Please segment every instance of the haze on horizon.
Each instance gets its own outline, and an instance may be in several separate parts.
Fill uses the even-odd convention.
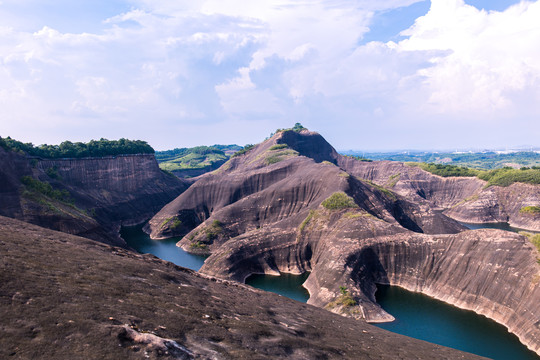
[[[146,140],[157,150],[213,144],[243,144],[261,141],[277,128],[287,128],[297,122],[322,134],[335,148],[356,150],[500,148],[539,146],[540,123],[540,1],[497,0],[380,0],[333,0],[304,2],[299,0],[262,0],[254,2],[235,0],[166,1],[162,0],[97,0],[92,2],[59,0],[46,4],[38,0],[0,0],[0,135],[36,144],[120,137]]]

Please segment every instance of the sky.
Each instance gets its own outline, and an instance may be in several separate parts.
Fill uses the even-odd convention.
[[[157,150],[216,144],[244,144],[261,142],[278,128],[290,128],[297,122],[323,135],[337,150],[458,149],[493,149],[540,145],[540,1],[495,0],[307,0],[174,0],[0,0],[0,136],[37,144],[57,144],[65,140],[78,141],[125,138],[146,140]]]

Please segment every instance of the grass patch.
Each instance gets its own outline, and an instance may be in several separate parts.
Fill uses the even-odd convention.
[[[386,187],[388,188],[392,188],[396,185],[400,178],[401,175],[400,172],[389,177],[388,182],[387,180]]]
[[[298,156],[298,152],[294,150],[288,149],[282,149],[280,150],[272,153],[268,156],[264,160],[267,165],[269,165],[274,164],[286,159],[288,157],[294,156]]]
[[[388,189],[373,182],[372,181],[363,179],[357,178],[358,180],[368,184],[375,188],[385,195],[387,197],[393,200],[394,201],[398,200],[397,199],[396,195],[391,191]]]
[[[473,177],[478,175],[480,171],[465,167],[453,165],[449,165],[430,163],[416,163],[416,165],[411,166],[417,166],[426,171],[439,176],[446,177]],[[408,164],[410,167],[411,165],[409,162]]]
[[[35,179],[30,176],[23,176],[21,179],[22,184],[24,185],[27,191],[38,193],[47,197],[51,199],[66,203],[72,205],[74,202],[67,190],[56,190],[48,183]]]
[[[299,233],[302,233],[304,229],[310,221],[314,216],[316,213],[316,211],[311,209],[308,215],[300,225],[298,231],[299,229]]]
[[[526,236],[533,245],[535,245],[535,246],[539,253],[540,251],[540,234],[534,234],[529,232],[521,231],[518,234]]]
[[[160,226],[161,229],[165,228],[168,224],[168,226],[170,230],[174,230],[181,226],[182,224],[181,220],[176,216],[175,216],[168,218],[163,221]]]
[[[540,184],[540,167],[534,167],[530,168],[526,167],[522,167],[521,169],[516,169],[509,167],[505,167],[497,169],[483,171],[465,167],[453,165],[448,165],[429,163],[421,163],[407,162],[406,165],[413,167],[418,167],[433,174],[445,177],[455,176],[460,177],[470,177],[475,176],[480,179],[488,182],[487,186],[496,186],[507,187],[517,182],[521,183],[536,184]]]
[[[198,241],[190,244],[190,248],[196,250],[206,250],[208,248],[207,244],[203,243],[199,241]]]
[[[525,214],[529,214],[533,215],[540,214],[540,207],[538,206],[524,206],[526,207],[522,207],[519,212]]]
[[[277,144],[272,146],[268,149],[271,151],[272,151],[288,148],[288,145],[286,144]]]
[[[215,239],[223,232],[222,223],[218,220],[214,220],[211,225],[205,228],[204,230],[206,237],[207,240],[211,241]]]
[[[326,305],[326,307],[330,309],[338,306],[347,307],[352,307],[356,305],[357,305],[357,303],[349,292],[346,287],[342,286],[340,286],[340,294],[337,299],[333,301]]]
[[[323,201],[321,205],[325,208],[331,210],[335,210],[351,208],[358,208],[358,205],[354,201],[354,199],[343,192],[334,192],[330,197]]]
[[[487,171],[481,171],[477,177],[488,182],[488,186],[498,186],[505,187],[510,185],[516,182],[532,184],[540,184],[540,169],[536,168],[531,168],[515,169],[508,167]]]
[[[236,157],[245,154],[251,150],[256,146],[252,144],[248,144],[243,147],[243,148],[232,155],[232,157]]]

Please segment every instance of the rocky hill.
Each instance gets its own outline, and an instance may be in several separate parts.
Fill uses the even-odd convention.
[[[529,213],[520,211],[523,207],[540,205],[540,190],[538,185],[515,183],[507,187],[495,186],[488,186],[487,182],[474,177],[443,177],[432,174],[417,167],[408,166],[402,163],[389,161],[371,162],[361,162],[349,157],[340,157],[338,163],[345,170],[351,174],[388,188],[416,202],[427,202],[432,208],[442,210],[448,216],[460,221],[475,223],[506,222],[515,227],[536,231],[540,231],[540,213]]]
[[[0,281],[1,285],[0,308],[0,359],[280,359],[481,359],[476,356],[385,331],[365,323],[342,317],[327,311],[237,283],[204,276],[148,255],[140,255],[129,251],[0,216]]]
[[[94,158],[66,159],[45,159],[34,157],[0,148],[0,215],[16,218],[50,228],[95,239],[103,242],[124,246],[124,242],[118,235],[119,224],[132,224],[144,221],[154,215],[158,210],[185,190],[189,184],[160,170],[153,154],[113,156]]]
[[[376,283],[399,285],[483,314],[505,325],[533,350],[540,352],[540,331],[534,323],[540,322],[539,289],[540,268],[536,260],[538,252],[523,236],[495,230],[469,231],[435,209],[457,209],[468,198],[479,192],[488,191],[481,180],[474,178],[444,178],[398,163],[367,163],[340,156],[319,134],[303,130],[281,132],[245,153],[232,159],[215,172],[206,175],[152,218],[146,228],[154,239],[184,235],[178,245],[188,251],[211,254],[200,271],[205,274],[240,281],[255,273],[278,274],[282,272],[298,273],[311,272],[304,286],[310,291],[309,303],[348,316],[369,321],[387,321],[393,318],[376,304],[374,294]]]

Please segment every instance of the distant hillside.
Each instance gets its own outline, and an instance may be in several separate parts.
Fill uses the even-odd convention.
[[[183,178],[197,176],[216,169],[228,160],[233,154],[242,149],[242,147],[237,145],[215,145],[211,146],[199,146],[191,148],[178,148],[171,150],[155,152],[155,155],[161,169],[172,172],[176,175]]]
[[[532,151],[516,152],[503,154],[494,152],[472,153],[453,153],[431,152],[410,152],[402,153],[393,152],[379,153],[373,152],[367,153],[355,151],[346,151],[342,154],[349,155],[361,155],[368,159],[377,160],[385,160],[405,162],[418,162],[448,164],[487,170],[506,167],[508,166],[516,168],[525,167],[540,166],[540,153]]]

